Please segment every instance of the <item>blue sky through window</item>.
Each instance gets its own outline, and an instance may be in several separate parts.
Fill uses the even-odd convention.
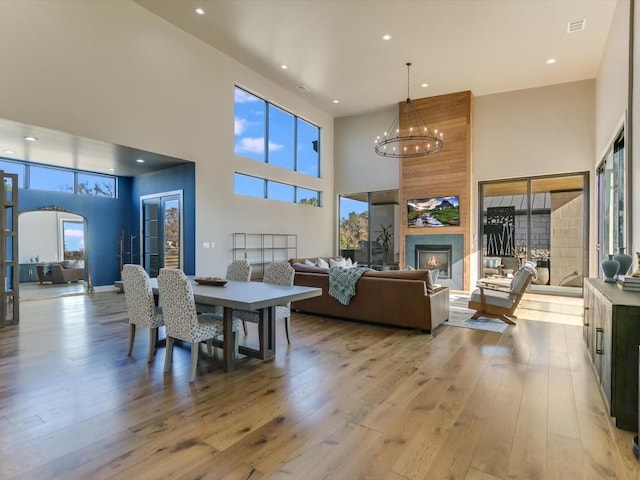
[[[348,218],[349,214],[353,212],[359,214],[368,210],[368,202],[355,200],[348,198],[340,197],[340,219]]]
[[[263,162],[314,177],[319,177],[319,128],[312,124],[236,86],[234,97],[235,103],[234,126],[234,154]]]
[[[70,251],[84,251],[84,225],[82,221],[63,221],[64,248],[65,252]]]

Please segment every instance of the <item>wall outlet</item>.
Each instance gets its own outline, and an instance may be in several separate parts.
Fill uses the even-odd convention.
[[[211,248],[211,246],[210,242],[203,242],[203,248]]]

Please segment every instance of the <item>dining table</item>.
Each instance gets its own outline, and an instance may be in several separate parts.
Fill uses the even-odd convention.
[[[254,281],[237,281],[229,280],[223,285],[210,285],[198,284],[194,277],[190,276],[195,303],[211,306],[223,306],[223,368],[226,373],[235,369],[235,356],[233,340],[233,309],[254,311],[258,311],[258,329],[259,345],[257,349],[244,345],[239,345],[237,352],[246,356],[265,360],[275,357],[276,348],[275,327],[275,307],[294,301],[302,300],[322,295],[322,288],[291,285],[286,286]],[[157,278],[151,278],[151,284],[154,294],[158,295],[158,287]]]

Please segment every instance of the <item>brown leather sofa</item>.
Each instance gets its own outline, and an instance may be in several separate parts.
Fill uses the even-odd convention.
[[[294,285],[322,288],[321,296],[291,303],[291,308],[302,312],[416,329],[429,333],[449,317],[449,289],[445,287],[435,288],[432,293],[427,293],[427,270],[403,271],[367,271],[358,281],[355,294],[346,306],[328,294],[329,286],[328,269],[303,264],[305,259],[291,259],[290,262],[295,270]]]
[[[40,284],[47,282],[58,284],[63,283],[76,282],[84,280],[84,268],[76,268],[71,266],[69,261],[51,263],[48,267],[48,271],[45,271],[45,265],[39,264],[36,266],[38,277]]]

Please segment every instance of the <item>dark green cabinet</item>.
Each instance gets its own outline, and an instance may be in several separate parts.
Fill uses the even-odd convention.
[[[640,325],[640,292],[623,291],[614,284],[606,283],[599,279],[586,279],[584,293],[584,324],[583,331],[585,343],[596,375],[611,416],[615,418],[616,427],[624,429],[638,431],[638,404]]]

